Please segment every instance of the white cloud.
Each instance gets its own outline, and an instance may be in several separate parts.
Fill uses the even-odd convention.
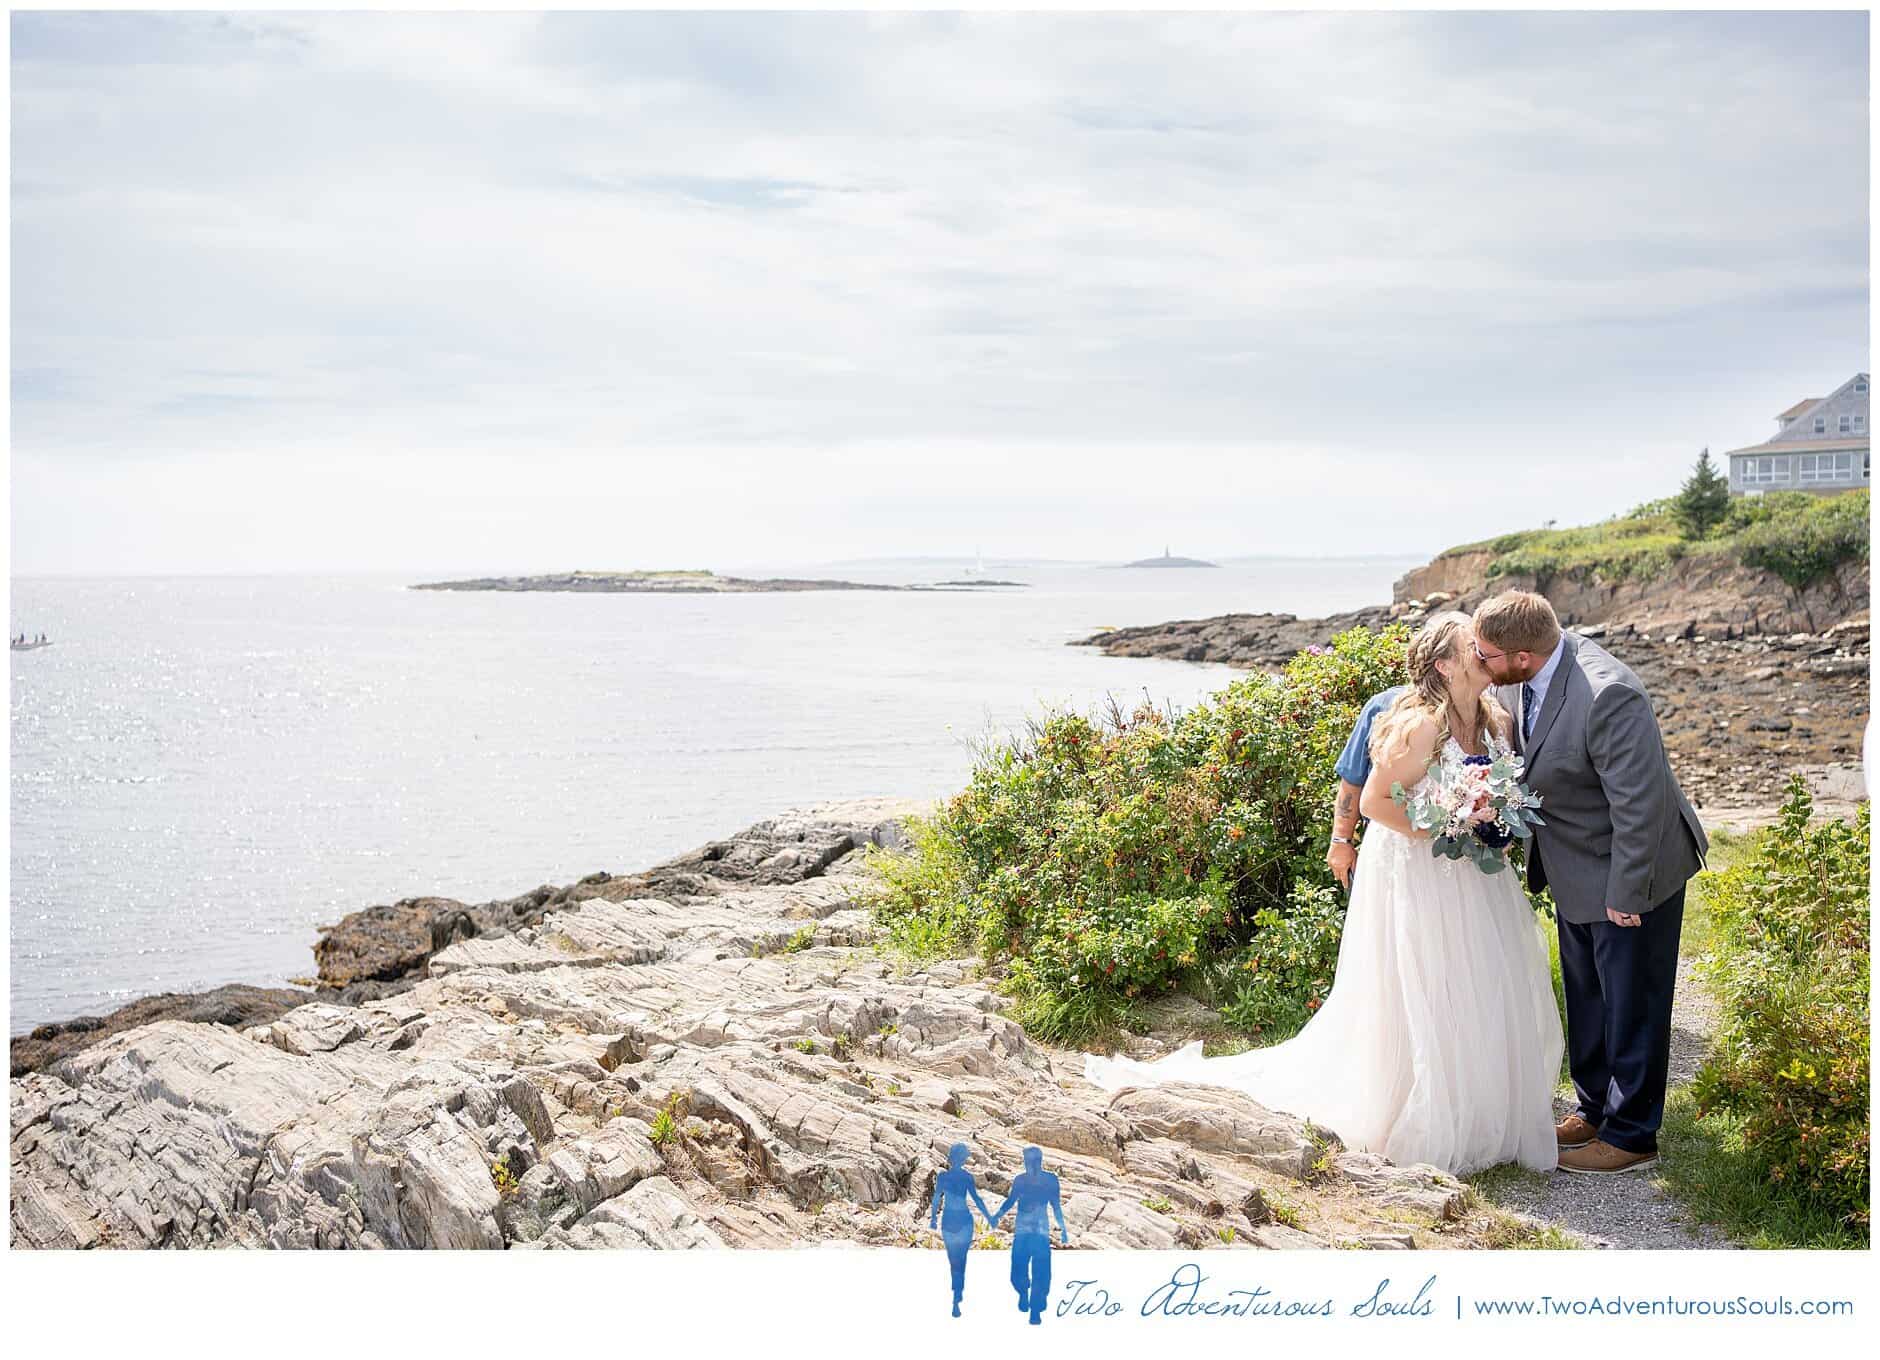
[[[795,506],[852,552],[942,550],[956,530],[884,451],[919,448],[995,507],[1014,551],[1100,552],[1148,494],[1223,536],[1215,551],[1295,550],[1325,538],[1329,474],[1345,525],[1386,550],[1440,545],[1441,490],[1500,459],[1565,517],[1603,515],[1673,484],[1698,446],[1750,442],[1775,410],[1868,364],[1866,15],[1807,15],[72,15],[13,17],[15,569],[212,565],[199,524],[168,510],[107,539],[83,525],[124,520],[130,488],[190,487],[198,505],[268,497],[269,479],[324,459],[355,516],[398,527],[322,559],[319,537],[262,536],[253,553],[307,566],[461,560],[423,497],[449,485],[456,514],[549,566],[563,541],[528,510],[531,478],[623,477],[607,504],[657,504],[682,557],[783,557],[803,536],[762,507]],[[1407,518],[1390,469],[1419,487]]]

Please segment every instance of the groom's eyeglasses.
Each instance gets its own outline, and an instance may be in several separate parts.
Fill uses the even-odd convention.
[[[1478,642],[1472,644],[1476,657],[1485,663],[1490,660],[1506,656],[1507,652],[1484,652]]]

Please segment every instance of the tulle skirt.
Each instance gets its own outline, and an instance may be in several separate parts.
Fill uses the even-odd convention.
[[[1087,1054],[1084,1076],[1105,1090],[1182,1080],[1238,1089],[1268,1108],[1289,1113],[1336,1132],[1347,1147],[1378,1153],[1399,1164],[1428,1163],[1457,1175],[1510,1161],[1535,1170],[1553,1169],[1558,1161],[1552,1102],[1564,1047],[1542,930],[1512,868],[1487,876],[1471,863],[1434,858],[1428,844],[1373,822],[1361,846],[1331,993],[1304,1029],[1283,1043],[1234,1055],[1204,1057],[1198,1040],[1153,1063]]]

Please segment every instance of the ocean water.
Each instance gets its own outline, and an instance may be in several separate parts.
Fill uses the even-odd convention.
[[[1086,565],[986,563],[986,575],[1030,583],[1004,593],[845,592],[696,597],[411,592],[408,582],[429,577],[15,578],[11,632],[48,633],[55,646],[11,657],[11,1032],[163,990],[195,990],[235,980],[270,985],[311,973],[316,927],[366,905],[427,893],[481,901],[602,870],[634,871],[792,806],[856,795],[945,796],[966,781],[974,743],[1054,704],[1089,710],[1106,696],[1190,706],[1235,677],[1227,667],[1117,658],[1064,644],[1103,628],[1259,609],[1315,614],[1380,602],[1415,559],[1226,562],[1219,570],[1118,570]],[[860,564],[774,564],[735,571],[895,582],[957,579],[967,563],[911,560]]]

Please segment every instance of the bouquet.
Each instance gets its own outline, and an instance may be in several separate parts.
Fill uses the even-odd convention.
[[[1404,809],[1412,828],[1430,833],[1433,856],[1454,860],[1467,858],[1486,874],[1498,873],[1507,862],[1505,850],[1515,840],[1528,840],[1533,826],[1545,824],[1535,811],[1542,799],[1520,783],[1525,762],[1491,733],[1485,734],[1489,754],[1465,756],[1459,765],[1433,760],[1428,777],[1413,796],[1398,782],[1392,783],[1392,800]]]

